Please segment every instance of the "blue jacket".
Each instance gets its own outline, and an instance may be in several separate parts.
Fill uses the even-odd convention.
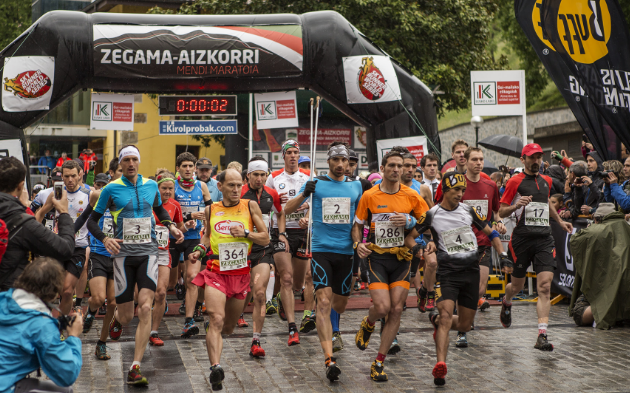
[[[604,197],[606,202],[616,202],[626,214],[630,212],[630,195],[627,195],[625,191],[624,192],[625,187],[629,185],[629,180],[627,180],[620,185],[616,183],[606,184],[604,187]]]
[[[55,161],[53,157],[49,156],[43,156],[39,159],[38,164],[38,166],[45,166],[49,168],[50,170],[54,169],[55,165]],[[46,173],[46,171],[44,170],[40,170],[40,173]]]
[[[206,183],[208,189],[211,196],[211,200],[214,202],[222,201],[223,199],[222,193],[218,190],[218,186],[217,185],[218,183],[216,179],[214,179],[210,178]]]
[[[0,293],[0,360],[0,392],[13,392],[14,385],[28,374],[40,368],[55,384],[65,387],[72,385],[78,377],[82,367],[81,346],[81,339],[71,336],[61,342],[58,323],[44,303],[34,295],[19,289],[12,289],[6,292]]]

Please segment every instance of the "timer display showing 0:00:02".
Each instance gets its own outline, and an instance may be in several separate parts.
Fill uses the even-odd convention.
[[[179,112],[189,111],[192,112],[208,112],[215,113],[226,112],[228,104],[228,100],[224,99],[214,99],[210,100],[200,99],[199,100],[195,99],[189,100],[179,99],[176,103],[176,111]]]

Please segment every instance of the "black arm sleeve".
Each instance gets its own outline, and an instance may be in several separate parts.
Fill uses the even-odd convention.
[[[205,206],[209,206],[213,204],[213,203],[212,199],[208,199],[210,200],[204,201]]]
[[[171,223],[172,221],[168,212],[165,208],[164,210],[163,204],[158,206],[154,206],[153,209],[154,212],[162,224]]]
[[[433,215],[428,212],[425,212],[421,217],[417,219],[417,222],[415,227],[416,231],[420,234],[422,234],[428,230],[431,229],[432,223],[432,217]]]
[[[88,206],[83,212],[77,219],[74,223],[74,229],[75,233],[81,229],[88,219],[90,215],[93,210],[92,206],[88,204]]]
[[[95,211],[93,211],[90,216],[87,222],[87,227],[89,231],[95,238],[101,242],[105,239],[105,235],[102,231],[98,224],[99,220],[103,215],[102,213],[98,213]]]

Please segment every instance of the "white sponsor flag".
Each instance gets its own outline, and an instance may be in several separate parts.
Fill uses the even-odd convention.
[[[277,128],[283,128],[298,127],[299,123],[298,120],[296,96],[295,90],[287,92],[280,92],[257,94],[254,95],[256,115],[256,126],[258,130]]]
[[[5,58],[2,76],[2,107],[5,112],[20,112],[42,110],[48,110],[53,91],[55,63],[55,58],[47,56],[16,56]]]
[[[134,96],[130,94],[119,94],[97,93],[92,93],[91,98],[91,106],[90,129],[129,131],[133,131],[134,119]]]
[[[361,56],[343,57],[344,76],[347,100],[347,104],[374,103],[396,101],[401,99],[400,89],[396,73],[393,65],[389,57],[385,56],[367,55]]]

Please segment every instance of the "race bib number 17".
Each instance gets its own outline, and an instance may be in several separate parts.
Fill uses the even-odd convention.
[[[549,226],[549,207],[548,203],[543,203],[531,202],[525,206],[525,225],[532,226]]]

